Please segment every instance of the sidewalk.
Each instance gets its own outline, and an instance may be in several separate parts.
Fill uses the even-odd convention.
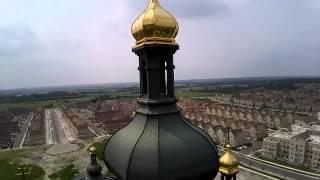
[[[316,177],[320,179],[320,174],[310,172],[301,170],[294,168],[286,166],[271,162],[272,161],[268,161],[254,157],[250,155],[246,156],[251,159],[265,163],[270,165],[277,166],[277,167],[285,169],[299,173],[307,175],[314,177]]]
[[[239,165],[241,166],[239,168],[244,170],[247,171],[257,174],[263,177],[267,178],[271,180],[282,180],[279,178],[273,177],[264,173],[262,173],[260,172],[244,166]]]

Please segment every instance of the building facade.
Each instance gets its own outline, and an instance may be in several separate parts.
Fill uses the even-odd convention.
[[[305,127],[297,124],[292,126],[292,130],[281,130],[271,135],[263,140],[263,149],[262,156],[269,159],[275,160],[279,160],[284,161],[291,164],[303,166],[319,171],[320,171],[320,125],[314,125]]]

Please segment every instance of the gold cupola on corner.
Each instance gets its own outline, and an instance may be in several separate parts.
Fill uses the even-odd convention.
[[[232,178],[236,179],[236,175],[239,171],[239,163],[238,159],[234,156],[231,149],[232,149],[231,145],[228,143],[226,146],[227,151],[226,152],[225,154],[220,157],[219,162],[219,172],[221,173],[222,179],[226,178],[227,179],[232,179]],[[227,178],[228,177],[230,178]]]
[[[148,6],[141,15],[137,17],[132,26],[131,30],[132,34],[136,41],[136,46],[144,44],[175,44],[175,39],[178,33],[179,27],[178,23],[175,17],[167,11],[160,6],[159,0],[150,0]]]

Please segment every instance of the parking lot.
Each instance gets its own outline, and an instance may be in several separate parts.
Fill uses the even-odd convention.
[[[248,155],[252,153],[257,151],[258,150],[262,149],[262,145],[263,141],[250,140],[250,144],[249,142],[248,145],[244,145],[240,147],[236,148],[234,148],[234,150],[243,154]]]

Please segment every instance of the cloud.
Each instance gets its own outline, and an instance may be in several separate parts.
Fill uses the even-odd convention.
[[[174,12],[178,17],[183,18],[199,18],[208,17],[219,16],[224,15],[229,12],[229,9],[225,3],[221,1],[215,0],[201,0],[197,1],[191,0],[176,0],[172,1],[167,1],[162,3],[170,10],[171,8],[173,13]]]
[[[131,48],[134,43],[130,30],[131,23],[146,6],[149,0],[140,1],[130,0],[78,0],[58,1],[46,0],[25,2],[21,0],[0,0],[0,89],[9,88],[69,84],[75,84],[138,81],[138,58],[131,52]],[[320,28],[320,13],[318,0],[301,1],[297,0],[267,0],[263,1],[251,0],[160,0],[161,4],[169,11],[178,17],[180,29],[177,41],[182,48],[175,54],[176,74],[177,79],[188,79],[226,77],[278,75],[319,75],[320,63],[320,40],[319,36]]]
[[[219,0],[165,0],[160,0],[161,5],[166,9],[173,13],[176,16],[180,18],[185,18],[187,19],[208,17],[219,16],[227,14],[229,10],[228,6],[223,1]],[[130,5],[138,12],[142,12],[142,10],[146,7],[147,3],[147,1],[143,2],[129,1]]]
[[[33,51],[37,48],[38,44],[38,40],[35,33],[29,28],[28,27],[20,26],[15,26],[11,27],[0,27],[0,56],[4,58],[7,58],[20,56],[20,57],[27,53],[30,53],[30,51]]]

